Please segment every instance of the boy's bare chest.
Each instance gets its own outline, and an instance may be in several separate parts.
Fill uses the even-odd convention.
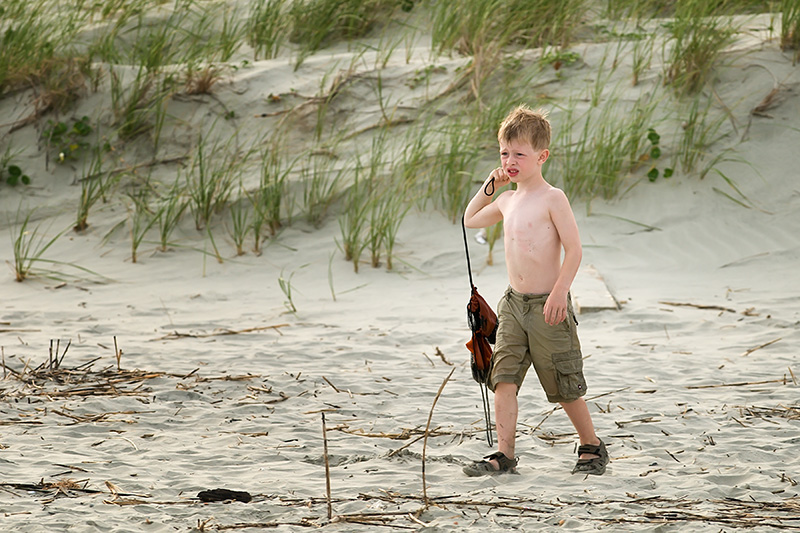
[[[533,241],[550,240],[555,235],[556,231],[545,202],[529,201],[527,202],[510,202],[503,214],[504,222],[504,231],[507,238],[520,241]]]

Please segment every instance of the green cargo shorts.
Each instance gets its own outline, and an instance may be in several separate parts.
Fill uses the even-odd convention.
[[[568,316],[558,325],[549,325],[544,321],[543,307],[548,295],[522,294],[509,287],[498,304],[498,315],[499,325],[488,385],[493,392],[497,383],[515,383],[519,390],[530,366],[534,367],[549,402],[556,403],[574,401],[585,394],[587,388],[583,372],[583,361],[576,327],[577,323],[571,301],[568,295]]]

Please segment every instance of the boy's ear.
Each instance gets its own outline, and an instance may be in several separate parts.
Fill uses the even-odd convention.
[[[540,154],[538,160],[538,162],[540,165],[545,163],[548,158],[550,153],[548,149],[544,149]]]

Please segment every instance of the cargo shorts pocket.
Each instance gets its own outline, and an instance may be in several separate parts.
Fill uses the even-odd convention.
[[[565,399],[576,399],[584,395],[587,387],[583,373],[583,362],[580,350],[572,350],[567,352],[553,354],[552,358],[556,376],[556,380],[560,396]]]

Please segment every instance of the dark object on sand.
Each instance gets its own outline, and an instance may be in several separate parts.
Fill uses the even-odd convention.
[[[473,335],[466,345],[471,353],[471,366],[473,379],[479,384],[481,392],[486,423],[486,435],[489,446],[493,445],[490,408],[488,398],[488,387],[487,382],[491,366],[492,352],[491,344],[495,342],[498,320],[496,315],[492,308],[478,292],[473,282],[465,224],[462,215],[462,227],[471,292],[470,299],[467,306],[467,321]]]
[[[216,489],[210,489],[199,492],[197,496],[202,502],[214,502],[234,500],[246,503],[250,502],[252,498],[248,492],[230,490],[228,489],[218,488]]]

